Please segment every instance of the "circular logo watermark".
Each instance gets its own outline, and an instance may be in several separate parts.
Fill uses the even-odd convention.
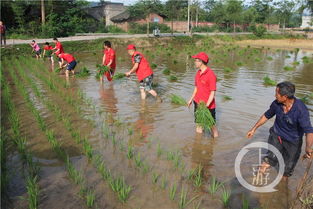
[[[272,145],[265,142],[256,142],[249,144],[242,148],[238,154],[235,160],[235,173],[238,180],[241,185],[247,189],[248,189],[255,192],[265,193],[277,191],[277,190],[273,188],[279,183],[283,176],[285,165],[282,155],[277,148]],[[241,173],[240,167],[242,159],[247,153],[252,151],[248,149],[258,149],[259,151],[259,159],[261,159],[261,154],[262,156],[261,150],[262,148],[270,151],[274,153],[278,160],[279,170],[278,168],[278,173],[275,179],[269,184],[267,184],[267,179],[269,174],[263,173],[260,172],[258,168],[254,170],[253,176],[253,181],[251,184],[246,181],[243,177]],[[255,184],[260,185],[262,186],[255,186]],[[258,167],[261,165],[259,163]]]

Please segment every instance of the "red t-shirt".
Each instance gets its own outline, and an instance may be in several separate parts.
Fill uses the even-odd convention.
[[[56,54],[57,55],[61,54],[59,53],[64,53],[64,50],[62,44],[58,41],[57,40],[55,47],[57,50],[60,49]]]
[[[204,102],[207,103],[208,100],[210,95],[211,91],[216,91],[216,76],[212,70],[208,67],[207,68],[201,75],[201,70],[198,70],[195,77],[195,86],[197,87],[197,91],[195,97],[194,96],[194,100],[198,105],[200,102]],[[216,107],[215,103],[215,99],[213,99],[213,100],[209,106],[208,108],[210,109],[214,109]]]
[[[72,55],[67,53],[64,53],[59,56],[59,57],[65,60],[66,62],[71,63],[73,61],[75,61],[75,59]]]
[[[47,44],[44,48],[44,50],[48,50],[47,51],[54,49],[53,48],[52,46],[47,46]]]
[[[136,71],[136,74],[139,81],[141,81],[145,78],[153,74],[153,72],[148,62],[140,52],[135,51],[132,57],[132,64],[139,63],[139,65]]]
[[[116,60],[115,51],[111,48],[107,49],[104,50],[105,58],[105,63],[103,64],[107,65],[112,59],[112,62],[110,66],[108,66],[112,69],[115,69],[116,67]]]

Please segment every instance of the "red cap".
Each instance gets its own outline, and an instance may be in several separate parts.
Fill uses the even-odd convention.
[[[134,45],[131,44],[127,46],[127,50],[136,50],[136,49],[135,45]]]
[[[207,63],[208,63],[209,59],[208,55],[204,52],[201,52],[195,55],[191,57],[193,58],[196,59],[199,59]]]

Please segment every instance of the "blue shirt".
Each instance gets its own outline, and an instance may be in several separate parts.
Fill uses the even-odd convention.
[[[291,142],[295,142],[302,139],[304,133],[313,133],[313,128],[310,121],[309,111],[305,105],[300,99],[294,98],[294,102],[289,112],[284,113],[283,108],[283,104],[277,102],[277,100],[273,101],[270,107],[263,115],[268,119],[269,119],[276,115],[276,118],[274,124],[274,132],[284,140],[287,140]]]

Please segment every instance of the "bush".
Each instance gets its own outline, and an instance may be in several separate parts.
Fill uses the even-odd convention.
[[[130,23],[129,32],[129,33],[134,34],[145,34],[147,31],[147,24]],[[171,28],[164,24],[154,23],[150,23],[149,28],[149,33],[152,33],[155,28],[159,28],[160,32],[163,33],[167,33],[171,32]]]
[[[214,25],[215,26],[202,26],[194,27],[192,28],[192,32],[213,32],[218,31],[218,26]]]
[[[252,31],[254,35],[258,37],[262,37],[265,33],[267,31],[265,27],[262,25],[258,26],[257,26],[254,31]]]
[[[118,27],[114,25],[109,25],[111,26],[107,26],[106,29],[108,33],[125,33],[125,31]]]

